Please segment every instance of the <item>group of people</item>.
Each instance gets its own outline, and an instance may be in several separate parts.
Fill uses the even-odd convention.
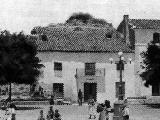
[[[89,119],[93,119],[91,118],[95,119],[96,118],[96,114],[97,112],[99,113],[99,117],[98,120],[109,120],[109,113],[112,113],[113,111],[113,110],[110,105],[110,101],[109,100],[105,100],[105,102],[101,104],[99,104],[96,106],[94,99],[89,99],[88,106],[89,104]],[[123,120],[129,120],[129,108],[127,103],[127,99],[123,101],[125,102],[124,103],[120,109],[121,109],[121,113]]]
[[[113,109],[111,109],[110,102],[109,100],[105,100],[105,102],[97,105],[93,98],[91,96],[90,99],[88,101],[89,117],[89,119],[94,119],[96,118],[96,114],[99,113],[99,120],[109,120],[109,113],[112,113],[113,111]],[[121,109],[123,120],[129,120],[129,108],[127,104],[127,98],[126,100],[125,98],[124,103],[120,109]],[[82,102],[83,96],[81,89],[79,89],[78,94],[78,100],[79,106],[82,106]]]
[[[46,119],[45,118],[43,112],[43,110],[40,110],[40,117],[39,115],[38,120],[57,120],[61,120],[61,116],[57,108],[54,112],[53,107],[54,106],[50,106],[50,108],[46,117]]]
[[[99,113],[99,118],[97,119],[102,120],[109,120],[109,113],[112,112],[111,106],[110,105],[110,101],[106,100],[105,101],[104,105],[103,103],[101,104],[96,105],[94,99],[89,99],[88,106],[89,104],[89,119],[93,119],[91,118],[95,119],[96,118],[96,114]]]

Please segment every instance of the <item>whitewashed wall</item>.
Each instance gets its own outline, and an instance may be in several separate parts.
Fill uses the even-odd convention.
[[[39,51],[38,56],[42,61],[42,62],[45,66],[45,68],[43,68],[44,72],[44,76],[40,78],[40,82],[44,81],[43,82],[51,85],[51,90],[52,88],[52,83],[64,83],[64,96],[72,98],[72,100],[76,100],[77,98],[77,85],[75,76],[76,72],[76,68],[81,69],[79,68],[84,68],[84,63],[89,62],[96,62],[96,68],[105,68],[105,92],[103,93],[98,93],[97,96],[97,101],[100,102],[104,102],[105,99],[109,99],[112,103],[116,100],[115,95],[115,82],[119,82],[119,73],[116,69],[116,64],[113,63],[118,60],[119,60],[117,53],[87,53],[59,52],[40,52]],[[134,86],[135,81],[134,70],[134,54],[132,53],[125,53],[124,56],[127,63],[125,66],[124,75],[123,74],[123,79],[126,83],[126,97],[130,97],[135,96],[135,84]],[[62,78],[55,77],[54,72],[54,62],[62,62]],[[133,60],[131,64],[129,63],[128,58],[132,58],[132,60]],[[112,56],[113,61],[112,65],[109,60]]]

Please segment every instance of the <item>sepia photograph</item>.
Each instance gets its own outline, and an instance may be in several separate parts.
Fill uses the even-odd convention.
[[[0,91],[0,120],[160,120],[160,0],[0,0]]]

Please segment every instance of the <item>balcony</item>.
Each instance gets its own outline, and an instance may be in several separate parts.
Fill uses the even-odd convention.
[[[100,77],[105,76],[105,68],[101,68],[95,69],[95,74],[89,75],[88,73],[87,75],[85,69],[81,68],[77,68],[79,69],[76,69],[76,73],[77,77],[88,77],[86,76]]]

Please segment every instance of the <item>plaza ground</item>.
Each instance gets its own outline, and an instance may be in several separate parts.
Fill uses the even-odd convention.
[[[75,105],[57,105],[53,106],[53,110],[58,109],[60,113],[62,116],[62,120],[88,120],[88,106],[86,105],[81,106]],[[160,108],[155,108],[149,107],[146,105],[130,105],[130,120],[159,120],[160,118]],[[49,105],[43,105],[37,106],[30,105],[29,107],[40,107],[40,108],[32,110],[19,110],[15,113],[17,113],[16,117],[17,119],[15,120],[37,120],[39,113],[39,112],[42,108],[44,111],[44,113],[45,117],[49,108]],[[113,114],[110,114],[110,120],[112,120],[112,118]],[[97,118],[94,120],[98,120],[98,115],[97,113]],[[28,107],[27,105],[25,106],[23,104],[23,107]]]

